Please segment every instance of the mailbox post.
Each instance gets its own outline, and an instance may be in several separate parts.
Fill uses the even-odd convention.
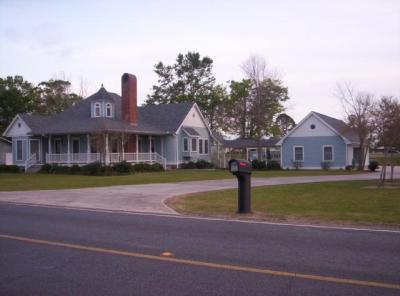
[[[229,162],[229,171],[237,177],[238,181],[238,213],[251,213],[251,164],[245,160],[241,160],[231,159]]]

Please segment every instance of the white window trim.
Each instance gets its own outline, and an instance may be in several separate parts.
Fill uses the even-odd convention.
[[[189,144],[189,138],[185,137],[183,139],[183,143],[182,148],[183,152],[188,152],[190,151]],[[187,140],[187,148],[185,151],[185,140]]]
[[[23,159],[24,150],[23,145],[23,140],[16,140],[16,161],[22,161]],[[21,157],[22,158],[18,159],[18,142],[22,143],[21,144]]]
[[[78,154],[81,153],[81,144],[80,146],[81,142],[80,137],[72,137],[71,140],[71,153],[74,154],[73,149],[74,145],[73,144],[74,140],[78,140],[79,143],[78,148]]]
[[[334,146],[332,145],[323,145],[322,148],[322,161],[330,162],[334,162]],[[326,160],[325,157],[324,148],[326,147],[331,147],[332,149],[332,159],[330,160]]]
[[[62,149],[62,142],[61,138],[54,138],[53,142],[54,146],[53,145],[54,149],[51,150],[54,151],[53,154],[61,154],[62,153],[61,149],[62,151],[61,147]],[[58,153],[56,151],[56,142],[59,141],[60,143],[60,152]]]
[[[101,112],[102,114],[101,109],[101,105],[98,101],[97,103],[94,103],[93,117],[101,117]],[[98,106],[99,111],[99,115],[96,114],[96,110]]]
[[[190,145],[190,151],[193,152],[198,152],[198,139],[196,138],[191,138]],[[196,150],[193,150],[193,144],[192,146],[193,140],[196,141]]]
[[[297,146],[293,146],[293,161],[297,161],[304,162],[304,146],[295,145]],[[302,148],[302,160],[296,160],[295,156],[295,152],[296,148]]]
[[[113,116],[113,107],[111,103],[106,103],[105,113],[106,117],[112,118]],[[107,112],[109,108],[110,110],[110,115],[107,115]]]

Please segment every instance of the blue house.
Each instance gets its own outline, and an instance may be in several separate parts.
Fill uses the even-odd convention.
[[[321,169],[324,163],[333,169],[339,169],[344,168],[348,165],[354,165],[360,154],[359,145],[360,147],[359,138],[355,132],[347,125],[343,121],[315,112],[310,112],[302,121],[277,143],[281,150],[281,167],[286,168]],[[367,155],[366,166],[369,162],[369,155]]]
[[[56,163],[62,165],[85,164],[98,161],[108,164],[123,161],[134,163],[146,162],[151,163],[158,162],[166,168],[178,168],[183,162],[202,160],[210,161],[211,148],[214,139],[206,121],[197,105],[192,103],[171,104],[137,107],[137,81],[135,76],[125,73],[122,77],[122,96],[107,91],[103,86],[97,92],[73,106],[58,114],[50,116],[44,116],[32,114],[18,114],[13,120],[5,131],[4,136],[12,138],[12,145],[13,163],[26,169],[34,165],[38,166],[45,163]]]

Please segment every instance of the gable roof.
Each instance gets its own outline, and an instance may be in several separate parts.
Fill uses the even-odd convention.
[[[279,138],[262,139],[258,140],[259,139],[237,138],[239,139],[231,140],[223,140],[223,147],[228,148],[233,148],[240,149],[251,148],[272,147],[276,146],[276,145],[279,140]]]
[[[330,129],[337,134],[342,137],[344,141],[348,144],[359,144],[359,138],[356,132],[352,129],[343,121],[323,114],[313,111],[312,111],[304,118],[284,137],[276,145],[282,145],[283,141],[288,137],[299,127],[310,117],[314,115],[317,118],[321,121]]]
[[[99,91],[71,107],[58,114],[50,116],[44,116],[33,114],[21,114],[20,116],[32,131],[32,134],[57,134],[80,133],[94,133],[107,131],[114,132],[122,132],[144,134],[171,134],[177,131],[188,113],[195,103],[190,102],[175,104],[169,104],[137,107],[138,115],[138,121],[136,126],[122,120],[121,103],[121,96],[107,91],[102,86]],[[100,117],[94,118],[91,117],[91,104],[98,101],[105,101],[114,103],[115,117],[113,118]]]
[[[3,137],[0,136],[0,141],[10,145],[12,144],[12,141],[8,140],[7,138]]]

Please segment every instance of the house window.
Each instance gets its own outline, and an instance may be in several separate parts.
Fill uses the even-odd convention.
[[[54,142],[54,153],[56,154],[60,154],[61,152],[61,139],[55,139]]]
[[[191,151],[193,152],[197,152],[197,139],[195,138],[191,140]]]
[[[294,146],[294,161],[304,161],[304,147],[302,146]]]
[[[107,103],[106,106],[106,117],[112,117],[112,107],[111,103]]]
[[[199,139],[199,154],[203,154],[203,140],[201,139]]]
[[[323,161],[333,161],[333,146],[323,146]]]
[[[183,138],[183,152],[188,152],[189,150],[189,145],[188,138]]]
[[[204,141],[204,154],[208,154],[208,147],[209,149],[208,145],[208,141],[206,138]]]
[[[100,103],[95,103],[94,108],[94,117],[100,117],[101,109]]]
[[[16,143],[17,152],[16,159],[17,161],[21,161],[23,158],[23,148],[22,144],[23,144],[22,140],[17,140]]]

